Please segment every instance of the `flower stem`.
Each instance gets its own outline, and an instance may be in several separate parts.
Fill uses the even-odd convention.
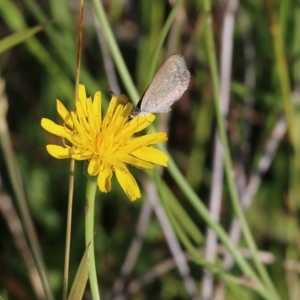
[[[89,265],[89,279],[92,296],[92,300],[100,300],[100,296],[97,279],[94,250],[94,245],[93,241],[94,237],[94,225],[95,203],[95,198],[97,186],[97,183],[95,179],[89,178],[87,183],[86,196],[85,220],[85,238],[86,246],[87,248],[90,242],[91,244],[89,251],[88,259]]]
[[[69,269],[70,250],[71,236],[72,214],[73,201],[74,185],[74,176],[75,164],[75,160],[72,159],[70,163],[69,189],[68,198],[68,207],[67,216],[66,237],[65,252],[64,271],[63,292],[63,300],[67,300],[68,291]]]

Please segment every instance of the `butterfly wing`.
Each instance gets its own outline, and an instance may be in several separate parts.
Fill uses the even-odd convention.
[[[144,94],[137,106],[141,114],[154,113],[165,113],[169,111],[172,104],[179,99],[187,88],[189,84],[190,80],[190,74],[186,67],[184,58],[180,55],[175,54],[171,56],[162,66],[157,73],[147,89]]]

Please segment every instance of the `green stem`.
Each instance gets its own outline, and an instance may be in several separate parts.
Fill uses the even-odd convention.
[[[69,271],[70,247],[71,242],[72,212],[73,203],[74,185],[74,176],[75,164],[75,160],[71,159],[70,163],[69,184],[68,202],[67,219],[66,234],[65,255],[64,270],[63,291],[63,300],[66,300],[68,295],[68,291]]]
[[[88,248],[89,244],[91,244],[88,255],[89,271],[89,279],[92,296],[92,300],[100,300],[100,295],[98,286],[96,268],[95,264],[94,245],[93,240],[94,242],[94,225],[95,203],[95,198],[97,187],[97,183],[95,179],[89,178],[87,183],[86,196],[85,220],[85,237],[86,247]]]

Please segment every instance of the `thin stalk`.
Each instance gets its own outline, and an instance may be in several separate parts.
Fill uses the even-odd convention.
[[[93,178],[89,178],[87,182],[86,196],[85,219],[85,236],[86,248],[90,247],[89,248],[88,258],[89,270],[89,281],[93,300],[100,300],[100,295],[98,285],[96,269],[95,261],[94,244],[94,226],[95,204],[95,199],[97,187],[97,181]]]
[[[73,203],[74,187],[75,160],[71,159],[70,164],[69,186],[68,199],[68,208],[67,217],[66,234],[65,257],[64,265],[63,296],[63,300],[67,299],[68,292],[69,270],[70,247],[71,239],[72,212]],[[76,70],[75,85],[75,91],[74,104],[78,98],[78,90],[80,75],[80,70],[82,43],[82,36],[83,18],[83,14],[84,0],[80,0],[80,5],[78,27],[77,52]]]
[[[64,267],[63,288],[63,300],[66,300],[68,295],[68,291],[69,271],[69,267],[70,249],[71,235],[72,213],[73,200],[74,186],[74,179],[75,161],[71,158],[70,165],[69,187],[68,198],[68,204],[66,232],[66,237],[65,254]]]

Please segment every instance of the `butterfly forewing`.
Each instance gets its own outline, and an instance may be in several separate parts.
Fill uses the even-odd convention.
[[[179,99],[187,88],[189,84],[190,78],[190,74],[186,67],[184,58],[180,55],[172,55],[162,66],[157,73],[147,89],[144,94],[137,106],[140,114],[155,113],[165,113],[169,111],[172,104]]]

